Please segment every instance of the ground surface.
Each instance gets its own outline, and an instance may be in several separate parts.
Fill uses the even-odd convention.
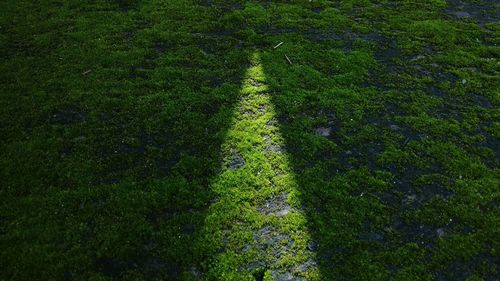
[[[39,1],[5,0],[0,2],[0,199],[0,280],[444,280],[491,281],[500,279],[499,145],[500,131],[500,5],[494,0],[402,0],[291,1],[181,0],[43,0]]]

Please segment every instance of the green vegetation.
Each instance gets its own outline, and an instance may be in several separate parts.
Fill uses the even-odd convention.
[[[423,1],[359,0],[334,1],[324,0],[265,1],[261,0],[43,0],[39,1],[7,0],[0,2],[0,179],[0,280],[441,280],[492,281],[500,277],[500,172],[500,6],[494,0],[427,0]]]

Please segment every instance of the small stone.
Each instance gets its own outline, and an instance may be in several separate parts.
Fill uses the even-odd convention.
[[[331,128],[323,127],[318,127],[320,128],[316,128],[315,131],[316,134],[324,137],[327,137],[331,135],[332,130]]]
[[[258,260],[258,261],[248,264],[245,268],[250,271],[252,271],[261,268],[266,267],[266,262],[262,260]]]
[[[417,196],[413,194],[414,195],[408,195],[406,198],[408,202],[412,202],[416,200]]]
[[[283,273],[277,274],[276,279],[279,281],[289,281],[294,279],[294,276],[289,272],[285,272]]]
[[[316,242],[312,242],[307,244],[307,249],[310,251],[315,251],[318,246],[318,243]]]
[[[304,263],[300,264],[297,267],[296,265],[296,270],[300,272],[307,272],[310,268],[318,266],[317,265],[317,263],[313,260],[309,260]]]
[[[370,233],[369,236],[370,240],[375,241],[383,241],[384,239],[383,235],[379,233],[377,233],[373,232],[375,233]]]
[[[418,55],[410,60],[413,62],[414,61],[420,60],[425,58],[425,56],[423,55]]]
[[[275,144],[271,145],[267,148],[265,150],[266,152],[270,152],[281,153],[283,152],[283,149],[278,145],[273,145]]]
[[[375,232],[371,232],[369,233],[361,234],[360,237],[360,239],[367,241],[371,241],[382,242],[384,241],[384,237],[382,234]]]
[[[445,234],[445,233],[444,229],[440,228],[439,229],[438,228],[436,232],[439,239],[440,238]]]
[[[393,131],[397,131],[401,129],[398,125],[392,124],[394,125],[390,125],[390,130]]]
[[[461,11],[456,11],[458,12],[454,12],[453,15],[459,18],[468,18],[472,16],[467,12]]]
[[[270,215],[274,215],[278,217],[281,217],[286,215],[292,211],[292,210],[291,206],[287,203],[287,200],[288,194],[284,192],[268,200],[263,204],[261,206],[257,207],[257,210],[261,213],[267,216]]]
[[[252,79],[250,83],[251,83],[252,86],[257,87],[261,86],[261,83],[260,82],[253,79]]]
[[[192,266],[190,269],[190,273],[193,277],[197,277],[198,278],[203,276],[203,273],[198,270],[195,266]]]
[[[241,167],[245,164],[245,160],[244,159],[241,155],[236,154],[231,156],[230,161],[228,165],[228,168],[231,169],[236,169]]]
[[[290,208],[289,206],[285,206],[284,209],[281,210],[276,213],[277,218],[278,217],[281,217],[286,215],[290,212]]]
[[[243,253],[248,251],[248,250],[252,249],[252,245],[248,243],[247,242],[241,251],[243,252]]]

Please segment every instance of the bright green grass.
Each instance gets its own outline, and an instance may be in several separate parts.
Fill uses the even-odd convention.
[[[452,0],[401,1],[367,0],[330,1],[144,0],[87,1],[65,0],[19,1],[5,0],[0,3],[0,179],[0,280],[288,280],[495,280],[499,277],[500,197],[499,151],[500,125],[500,8],[494,1]]]

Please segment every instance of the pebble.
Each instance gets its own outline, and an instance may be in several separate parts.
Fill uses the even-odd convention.
[[[229,169],[236,169],[242,167],[245,163],[245,161],[243,157],[237,154],[231,156],[231,160],[228,166]]]
[[[452,14],[459,18],[468,18],[472,16],[467,12],[459,11],[455,12]]]
[[[393,131],[397,131],[401,129],[398,125],[392,124],[394,125],[390,125],[390,130]]]
[[[316,129],[315,130],[316,134],[324,137],[327,137],[331,135],[332,129],[330,128],[324,127],[320,127]]]

